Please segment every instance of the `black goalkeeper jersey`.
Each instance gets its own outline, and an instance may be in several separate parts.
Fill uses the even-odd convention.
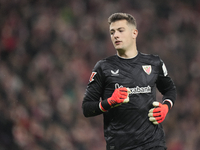
[[[91,75],[90,80],[87,87],[82,106],[84,115],[87,117],[95,116],[103,113],[104,116],[104,134],[107,145],[107,150],[141,150],[156,146],[165,146],[164,132],[161,124],[155,125],[149,121],[148,113],[151,108],[153,108],[152,104],[156,99],[156,88],[161,92],[163,96],[163,100],[169,99],[165,103],[170,107],[174,103],[176,96],[176,92],[174,83],[168,75],[167,70],[164,63],[158,56],[152,55],[143,54],[139,52],[137,56],[130,59],[126,59],[122,58],[117,55],[112,56],[102,60],[98,62],[95,66]],[[100,99],[104,101],[111,96],[115,89],[120,87],[125,87],[129,88],[131,92],[129,95],[130,100],[129,102],[116,107],[110,109],[104,113],[100,110],[99,105]]]

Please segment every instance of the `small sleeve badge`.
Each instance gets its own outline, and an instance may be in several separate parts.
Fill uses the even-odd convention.
[[[94,75],[95,76],[97,72],[92,72],[89,80],[91,83],[94,79]]]

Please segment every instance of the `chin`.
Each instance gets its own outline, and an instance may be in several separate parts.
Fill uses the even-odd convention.
[[[122,50],[123,48],[119,46],[115,46],[115,49],[118,50]]]
[[[125,51],[125,49],[121,48],[114,48],[118,51]]]

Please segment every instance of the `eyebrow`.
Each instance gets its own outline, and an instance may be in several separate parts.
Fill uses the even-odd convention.
[[[115,30],[125,29],[124,27],[120,27],[118,28]],[[116,29],[111,29],[110,31],[116,31],[114,30]]]

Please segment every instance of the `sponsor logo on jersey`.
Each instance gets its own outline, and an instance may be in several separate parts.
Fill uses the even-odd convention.
[[[129,86],[130,92],[131,90],[130,94],[134,94],[147,93],[151,93],[151,88],[149,85],[145,87],[141,87],[137,86],[133,88],[130,88]],[[117,82],[115,85],[116,90],[118,88],[124,87],[123,86],[118,84]]]
[[[130,94],[134,94],[145,93],[151,93],[151,87],[149,85],[146,87],[141,87],[137,86],[134,88],[129,88],[131,92]]]
[[[94,76],[98,73],[96,72],[92,72],[89,80],[90,82],[94,81]]]
[[[152,69],[151,65],[143,65],[142,67],[145,72],[149,75],[151,74]]]
[[[112,77],[113,76],[118,76],[119,74],[119,69],[115,71],[111,70]]]

